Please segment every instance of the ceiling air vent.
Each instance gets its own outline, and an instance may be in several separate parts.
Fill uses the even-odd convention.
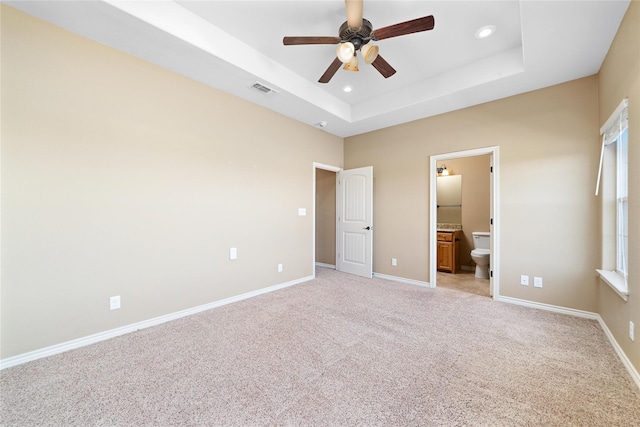
[[[251,87],[256,90],[267,96],[271,96],[277,93],[276,91],[270,88],[259,82],[255,82]]]

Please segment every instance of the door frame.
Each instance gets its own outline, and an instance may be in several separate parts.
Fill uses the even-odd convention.
[[[343,168],[317,162],[313,162],[312,185],[312,216],[313,214],[312,226],[312,277],[316,278],[316,243],[316,195],[317,191],[316,174],[316,169],[321,169],[336,173],[342,172]],[[336,223],[336,245],[337,241],[338,228]],[[334,261],[337,269],[337,259]]]
[[[430,156],[429,224],[429,283],[432,288],[436,288],[437,266],[437,208],[436,189],[437,163],[451,159],[487,155],[491,155],[492,172],[490,172],[490,194],[491,199],[490,208],[493,224],[490,228],[491,235],[490,239],[491,243],[490,249],[491,269],[490,285],[493,289],[493,300],[497,299],[500,295],[499,280],[500,263],[499,248],[499,205],[499,146],[487,147]]]

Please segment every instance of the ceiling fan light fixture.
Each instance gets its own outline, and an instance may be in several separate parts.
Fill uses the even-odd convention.
[[[426,31],[433,30],[435,26],[435,18],[431,15],[406,21],[380,28],[374,29],[370,21],[363,18],[363,0],[345,0],[345,5],[347,20],[340,25],[337,36],[292,36],[283,37],[284,46],[293,45],[336,45],[336,54],[331,63],[320,77],[317,83],[327,84],[343,65],[345,70],[358,71],[358,67],[356,55],[358,50],[361,50],[362,58],[386,79],[394,75],[397,71],[383,58],[378,53],[378,48],[374,46],[365,46],[371,41],[377,41]]]
[[[352,71],[356,72],[359,71],[358,67],[358,63],[357,56],[355,55],[353,55],[351,59],[348,63],[345,64],[344,69],[348,71]]]
[[[361,52],[364,59],[367,64],[371,64],[377,57],[379,52],[379,47],[375,45],[371,45],[367,44],[368,45],[364,45],[361,49]]]
[[[339,44],[336,51],[337,56],[339,60],[343,63],[349,63],[353,58],[355,53],[355,49],[354,45],[350,42],[345,42]]]

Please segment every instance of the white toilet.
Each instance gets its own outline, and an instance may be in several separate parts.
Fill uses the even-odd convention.
[[[474,245],[474,248],[471,252],[471,259],[476,263],[475,273],[475,277],[485,279],[489,279],[490,251],[490,232],[472,232]]]

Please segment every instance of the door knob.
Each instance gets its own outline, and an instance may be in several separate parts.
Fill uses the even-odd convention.
[[[365,230],[369,230],[372,228],[369,226],[365,227],[362,228]]]

